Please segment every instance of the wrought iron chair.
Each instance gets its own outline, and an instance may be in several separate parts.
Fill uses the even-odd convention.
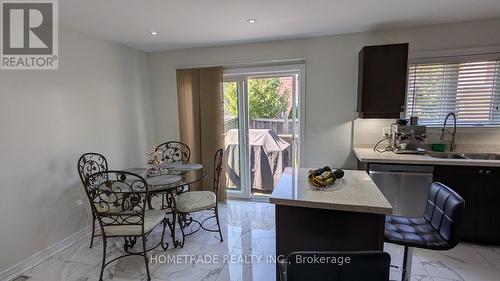
[[[103,273],[106,266],[120,258],[133,255],[142,255],[144,258],[148,280],[151,280],[148,262],[147,252],[161,246],[165,251],[168,245],[165,247],[163,242],[166,225],[165,213],[160,210],[147,210],[148,186],[145,180],[140,176],[132,173],[121,171],[103,171],[92,174],[85,179],[85,189],[91,206],[95,213],[101,227],[103,242],[103,253],[101,270],[99,280],[102,281]],[[125,243],[125,254],[106,262],[107,239],[120,237],[131,240],[142,239],[143,250],[139,252],[129,251],[129,244]],[[158,244],[147,250],[146,245],[147,238],[158,225],[163,225],[163,230],[161,240]]]
[[[178,141],[169,141],[159,145],[155,148],[155,152],[159,152],[161,156],[160,160],[165,163],[174,162],[183,162],[185,163],[190,161],[191,151],[188,145]],[[169,209],[170,207],[167,201],[168,201],[165,194],[161,194],[161,209]],[[190,189],[189,185],[186,185],[175,192],[179,194]]]
[[[98,153],[84,153],[79,159],[77,163],[77,168],[82,184],[85,185],[85,181],[88,176],[94,173],[108,170],[108,163],[106,158],[102,155]],[[97,222],[97,218],[92,208],[91,210],[92,216],[92,228],[91,239],[89,247],[92,248],[93,246],[94,238],[100,236],[100,234],[95,234],[95,226]]]
[[[180,194],[177,198],[176,208],[178,216],[178,220],[182,235],[182,241],[179,245],[183,248],[186,236],[192,235],[201,229],[212,232],[219,232],[220,239],[221,243],[223,240],[218,213],[218,200],[217,200],[220,181],[220,177],[222,169],[223,153],[223,149],[219,149],[215,154],[214,161],[214,165],[213,184],[212,191],[190,191]],[[206,210],[215,212],[214,214],[206,218],[200,222],[192,218],[189,214]],[[207,220],[216,218],[217,228],[219,229],[208,229],[203,225]],[[189,233],[185,233],[184,229],[193,223],[197,224],[197,228]]]
[[[185,144],[181,142],[177,141],[171,141],[163,143],[157,146],[155,150],[157,152],[161,152],[161,160],[164,162],[176,162],[180,161],[184,162],[188,162],[190,158],[190,148]]]

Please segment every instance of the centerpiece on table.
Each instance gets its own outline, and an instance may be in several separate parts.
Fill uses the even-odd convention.
[[[161,166],[162,162],[161,157],[161,152],[159,151],[155,151],[153,148],[151,151],[146,154],[150,157],[150,158],[147,163],[149,167],[148,166],[147,173],[147,177],[156,176],[161,174]]]
[[[336,185],[337,186],[341,185],[343,182],[344,171],[340,169],[332,170],[330,167],[326,166],[319,169],[314,170],[310,170],[308,175],[308,179],[311,185],[319,189],[325,188]]]

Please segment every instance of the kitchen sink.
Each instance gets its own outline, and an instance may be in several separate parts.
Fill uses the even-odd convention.
[[[448,159],[463,159],[482,160],[500,160],[500,154],[490,153],[467,153],[465,154],[453,152],[428,152],[427,155],[428,155],[435,158]]]
[[[490,153],[468,153],[463,155],[465,156],[465,157],[470,159],[481,160],[500,160],[500,154]]]
[[[432,157],[436,158],[449,159],[466,159],[468,158],[463,155],[458,153],[448,152],[428,152],[427,154]]]

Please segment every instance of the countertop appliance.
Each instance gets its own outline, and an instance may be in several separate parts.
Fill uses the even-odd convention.
[[[421,216],[424,212],[426,202],[429,189],[433,180],[433,166],[394,165],[392,164],[369,164],[369,174],[386,198],[392,206],[394,215],[409,216]]]
[[[412,154],[425,154],[426,150],[421,147],[421,144],[427,139],[426,132],[426,126],[420,125],[408,125],[399,123],[395,123],[391,125],[391,129],[390,144],[391,149],[394,153],[403,154],[401,153]]]

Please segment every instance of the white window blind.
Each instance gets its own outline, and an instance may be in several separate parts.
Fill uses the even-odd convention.
[[[500,126],[500,60],[485,60],[483,61],[456,63],[431,63],[410,65],[407,98],[407,116],[419,116],[419,123],[432,126],[441,126],[445,117],[450,112],[455,112],[458,126]]]

